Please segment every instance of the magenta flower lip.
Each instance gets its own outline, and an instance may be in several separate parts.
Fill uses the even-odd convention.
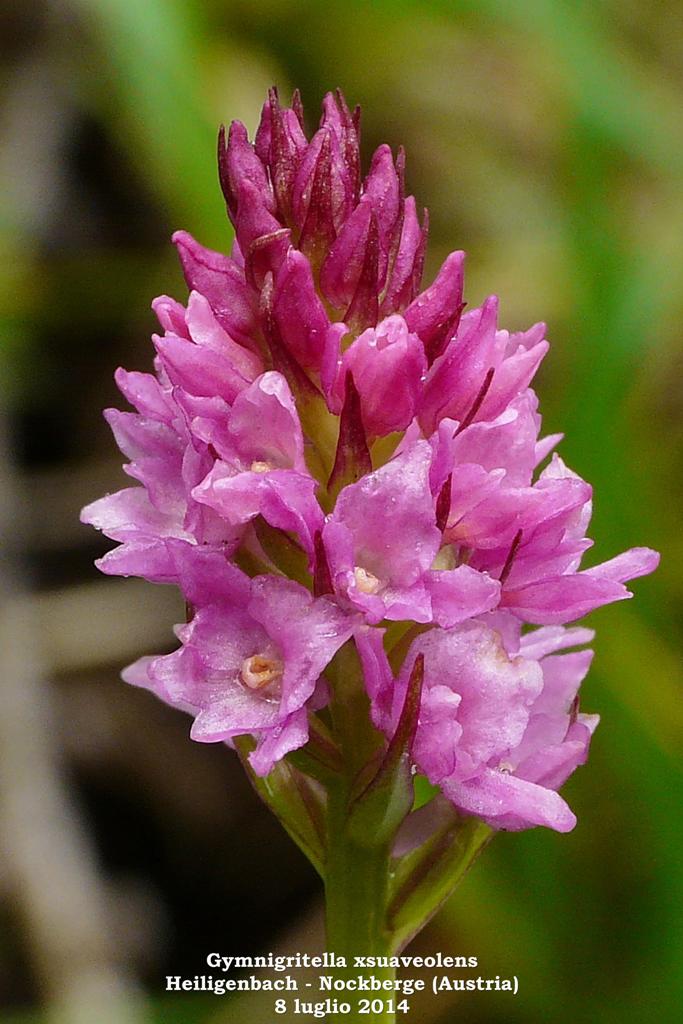
[[[218,136],[219,179],[236,239],[230,256],[206,249],[183,230],[173,235],[189,291],[186,305],[164,295],[153,303],[160,324],[153,373],[118,370],[115,379],[134,412],[105,411],[135,485],[97,500],[81,516],[119,544],[97,564],[106,574],[131,575],[180,587],[191,610],[190,621],[177,628],[180,647],[171,655],[139,659],[123,676],[193,715],[192,737],[207,743],[253,736],[252,769],[259,777],[309,742],[309,730],[335,695],[339,651],[359,658],[372,721],[393,754],[392,739],[404,730],[411,760],[460,812],[506,830],[542,825],[567,832],[576,820],[557,790],[585,759],[598,718],[578,711],[578,691],[590,665],[590,631],[568,625],[601,605],[631,597],[625,583],[657,568],[657,553],[638,547],[600,565],[583,568],[593,491],[552,452],[562,435],[543,436],[532,380],[549,347],[542,322],[515,334],[500,327],[495,295],[473,310],[464,305],[464,252],[449,253],[431,284],[421,288],[429,219],[405,193],[404,154],[381,145],[362,175],[359,111],[351,112],[340,92],[326,95],[319,127],[308,139],[298,93],[288,109],[271,89],[253,144],[239,121]],[[414,718],[406,697],[418,664],[421,689],[413,687]]]

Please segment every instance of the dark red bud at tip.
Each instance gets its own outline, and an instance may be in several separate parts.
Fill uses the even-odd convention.
[[[412,274],[411,295],[412,300],[419,292],[422,280],[429,232],[429,210],[424,207],[420,242],[415,255]]]
[[[522,539],[523,532],[520,528],[516,534],[513,540],[504,565],[499,578],[501,585],[505,583],[511,571],[515,558],[518,549]]]
[[[333,588],[330,570],[324,545],[321,531],[316,531],[314,538],[314,552],[315,562],[313,586],[314,595],[318,597],[333,593]]]
[[[353,299],[344,317],[345,321],[350,328],[360,333],[366,326],[377,324],[379,313],[378,277],[379,269],[379,235],[376,217],[373,210],[370,220],[363,263]]]
[[[351,372],[347,371],[345,382],[345,398],[340,418],[340,430],[335,462],[328,483],[328,489],[337,493],[345,485],[355,481],[372,470],[372,464],[362,417],[360,396],[358,392]]]
[[[259,311],[263,333],[270,351],[273,367],[284,376],[293,392],[298,397],[303,399],[322,398],[319,391],[284,344],[277,322],[273,314],[274,298],[274,285],[272,272],[267,272],[261,290],[261,298]]]
[[[399,185],[399,196],[402,201],[405,197],[405,178],[406,156],[404,147],[400,146],[398,150],[396,161],[396,169]]]
[[[492,366],[488,371],[479,391],[472,404],[468,412],[460,424],[456,432],[456,436],[468,427],[474,420],[487,394],[492,382],[496,370]]]
[[[461,302],[457,306],[451,318],[442,325],[425,346],[426,355],[430,366],[441,356],[457,333],[465,303]]]
[[[322,257],[329,248],[336,237],[333,221],[331,167],[331,144],[328,132],[323,139],[315,166],[307,211],[301,233],[299,247],[316,264],[322,262]]]
[[[268,319],[272,316],[274,289],[274,276],[272,272],[268,272],[264,278],[260,294],[259,313],[264,317]]]
[[[410,751],[414,741],[419,720],[419,714],[424,676],[424,653],[419,653],[415,659],[409,680],[403,709],[397,730],[397,734],[402,733],[401,739],[405,748]]]
[[[335,88],[335,97],[342,116],[343,120],[346,125],[352,124],[352,118],[343,93],[340,87]]]
[[[436,523],[439,530],[443,533],[447,526],[451,504],[452,482],[452,473],[444,483],[439,493],[436,505]]]
[[[293,92],[291,106],[298,120],[302,130],[305,130],[304,121],[304,111],[300,91],[297,87]]]
[[[236,210],[236,198],[233,193],[230,184],[229,169],[225,127],[222,123],[219,128],[217,148],[217,155],[220,186],[224,196],[229,213],[234,216]]]
[[[577,693],[571,705],[569,712],[569,723],[567,731],[569,731],[569,729],[576,721],[579,713],[580,703],[580,698],[578,693]]]

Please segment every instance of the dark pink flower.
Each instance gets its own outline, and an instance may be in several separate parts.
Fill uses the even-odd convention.
[[[597,717],[578,714],[577,692],[591,662],[590,650],[561,655],[554,652],[592,639],[590,630],[542,629],[521,639],[513,623],[505,626],[500,616],[491,623],[472,621],[448,630],[433,630],[417,638],[411,646],[398,679],[394,680],[385,654],[379,629],[360,632],[357,638],[376,724],[390,736],[396,728],[412,663],[418,654],[424,655],[424,680],[417,732],[412,751],[416,765],[462,812],[477,815],[498,828],[518,829],[541,824],[566,832],[576,824],[574,816],[556,791],[576,767],[584,762]],[[501,633],[493,625],[502,626],[513,647],[507,650]]]
[[[325,689],[320,676],[336,651],[351,635],[354,622],[327,598],[313,599],[303,586],[276,576],[247,577],[229,565],[219,553],[202,553],[200,558],[186,561],[182,582],[203,601],[190,623],[176,629],[182,645],[175,653],[153,659],[145,658],[129,667],[124,674],[128,681],[151,690],[164,701],[190,711],[195,717],[191,737],[202,742],[215,742],[253,733],[259,742],[250,759],[256,774],[267,775],[275,761],[306,743],[308,736],[307,706],[317,693],[317,704],[324,703]]]
[[[309,718],[329,695],[323,671],[355,633],[375,725],[396,745],[395,732],[419,769],[461,810],[512,830],[541,823],[565,832],[575,819],[556,790],[585,758],[596,719],[578,713],[577,692],[591,659],[588,651],[558,653],[591,638],[587,632],[563,627],[598,606],[630,596],[626,581],[654,570],[659,556],[640,547],[585,569],[592,490],[555,455],[541,468],[562,435],[543,437],[532,379],[548,349],[543,323],[514,334],[499,327],[497,298],[464,310],[464,252],[451,251],[431,283],[421,288],[429,219],[404,192],[404,154],[381,144],[363,176],[360,157],[360,118],[339,92],[325,96],[321,121],[309,140],[298,93],[288,109],[271,89],[253,144],[239,121],[218,136],[219,177],[236,238],[230,256],[206,249],[184,231],[173,235],[190,294],[186,306],[164,295],[153,303],[162,331],[155,338],[154,374],[117,370],[117,384],[135,412],[105,412],[135,484],[93,503],[81,515],[120,545],[97,562],[102,571],[178,585],[188,603],[190,622],[178,628],[181,648],[170,656],[141,659],[125,676],[194,715],[193,737],[213,742],[251,733],[258,742],[251,762],[259,775],[307,741]],[[419,714],[414,733],[398,729],[409,691]],[[402,666],[395,676],[389,667],[389,637],[401,637]],[[421,697],[409,689],[409,679],[424,657]]]
[[[481,574],[464,565],[448,570],[436,570],[432,568],[441,545],[441,533],[436,524],[435,507],[429,485],[431,450],[427,442],[420,441],[381,468],[342,490],[322,532],[330,573],[336,592],[364,614],[369,623],[378,623],[383,619],[452,624],[495,607],[499,599],[499,585],[486,574]]]
[[[361,417],[367,437],[372,439],[406,429],[415,416],[423,380],[427,367],[423,344],[419,337],[409,331],[405,320],[400,315],[393,315],[380,322],[376,327],[367,329],[342,352],[345,336],[329,335],[327,359],[334,359],[334,365],[329,367],[328,404],[332,411],[340,413],[344,403],[347,374],[351,374],[361,402]]]

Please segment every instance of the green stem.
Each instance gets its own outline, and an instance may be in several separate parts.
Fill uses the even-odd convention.
[[[391,937],[386,926],[387,907],[389,895],[390,850],[388,843],[374,845],[369,835],[367,845],[349,834],[347,813],[350,787],[344,783],[328,794],[328,855],[325,880],[327,941],[328,949],[347,962],[345,967],[336,967],[334,977],[344,982],[372,973],[379,981],[394,980],[395,972],[392,968],[378,968],[371,971],[354,969],[354,957],[359,956],[389,956],[391,951]],[[351,1013],[344,1016],[346,1022],[378,1024],[393,1024],[395,1016],[396,993],[386,990],[358,992],[344,988],[335,993],[339,1000],[351,1004]],[[380,1012],[360,1013],[361,1000],[369,1000],[371,1007],[383,1006]]]
[[[325,871],[327,949],[346,961],[346,966],[334,969],[335,978],[345,983],[370,972],[380,981],[394,980],[395,970],[387,968],[372,970],[354,968],[355,956],[389,956],[391,949],[391,936],[387,928],[391,858],[390,843],[370,833],[360,835],[350,827],[349,808],[354,787],[359,773],[377,748],[380,738],[371,724],[355,647],[349,642],[338,654],[333,666],[335,687],[332,708],[335,738],[340,745],[344,768],[327,793],[327,855]],[[351,1012],[342,1018],[348,1024],[394,1024],[397,995],[388,989],[370,992],[344,988],[330,994],[351,1006]],[[382,1004],[381,1012],[360,1013],[361,999],[369,1000],[371,1009]]]

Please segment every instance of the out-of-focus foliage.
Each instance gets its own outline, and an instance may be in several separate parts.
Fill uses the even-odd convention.
[[[519,975],[521,992],[513,1002],[489,993],[441,1005],[443,1021],[633,1022],[677,1019],[683,997],[683,872],[681,643],[683,458],[683,133],[679,114],[683,105],[682,27],[676,4],[607,0],[431,0],[325,1],[63,0],[42,14],[37,28],[2,15],[23,45],[7,57],[10,135],[1,246],[2,370],[19,422],[52,422],[60,438],[51,455],[75,460],[107,451],[106,434],[91,429],[116,362],[143,368],[150,359],[148,300],[159,291],[183,291],[166,239],[176,226],[190,230],[206,244],[227,248],[231,239],[214,170],[215,127],[238,116],[253,129],[266,85],[300,86],[312,126],[323,91],[338,85],[363,108],[365,155],[380,141],[407,146],[409,187],[431,210],[430,276],[449,247],[469,251],[466,299],[474,306],[490,291],[501,295],[503,323],[515,329],[544,318],[553,344],[539,385],[548,431],[566,430],[563,457],[595,487],[595,560],[641,542],[663,551],[657,577],[636,585],[638,601],[593,615],[598,634],[595,666],[584,689],[584,709],[603,714],[590,762],[566,788],[580,825],[569,837],[540,831],[498,838],[419,945],[477,955],[486,975]],[[90,192],[72,194],[67,155],[84,169]],[[239,949],[239,931],[226,906],[226,951]],[[201,1020],[231,1019],[213,1004]],[[436,1020],[433,1003],[416,1019]]]

